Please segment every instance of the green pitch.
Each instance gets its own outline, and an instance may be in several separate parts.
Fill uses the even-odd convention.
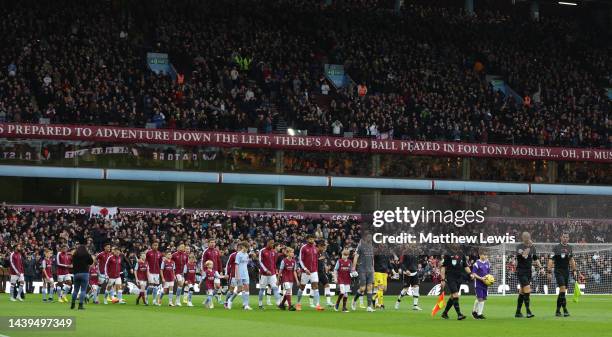
[[[568,306],[572,316],[567,318],[554,318],[555,296],[532,296],[532,308],[537,317],[530,319],[514,319],[516,297],[490,297],[485,307],[486,320],[478,321],[472,319],[470,314],[474,299],[470,296],[462,296],[461,301],[462,312],[469,317],[463,321],[456,321],[455,312],[451,309],[451,320],[445,321],[438,316],[431,319],[430,312],[434,304],[435,297],[421,297],[422,312],[411,311],[412,298],[404,298],[401,310],[393,310],[394,297],[389,296],[385,299],[388,309],[367,314],[362,308],[355,312],[343,313],[328,309],[324,312],[317,312],[305,305],[303,312],[290,312],[280,311],[274,307],[268,307],[263,311],[256,309],[256,297],[251,298],[254,311],[246,312],[240,309],[240,298],[236,299],[234,309],[228,311],[217,305],[213,310],[201,307],[202,296],[195,296],[194,307],[153,307],[135,306],[135,297],[127,296],[128,304],[87,305],[85,311],[70,310],[68,304],[43,303],[37,295],[29,295],[25,302],[9,302],[7,296],[0,296],[0,316],[71,315],[76,317],[76,331],[17,331],[0,328],[0,336],[63,336],[109,337],[113,336],[146,337],[216,336],[317,337],[337,336],[364,337],[391,336],[433,336],[437,337],[460,336],[564,337],[612,336],[612,296],[582,296],[579,303],[573,303],[569,297]]]

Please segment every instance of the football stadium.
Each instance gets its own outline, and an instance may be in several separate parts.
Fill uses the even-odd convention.
[[[60,0],[6,0],[0,11],[0,337],[73,336],[304,336],[436,336],[612,336],[612,0]]]

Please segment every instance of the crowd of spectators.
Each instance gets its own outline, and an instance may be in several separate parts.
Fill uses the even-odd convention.
[[[416,0],[406,4],[398,14],[374,1],[333,1],[330,7],[315,1],[291,0],[269,1],[171,1],[153,0],[142,4],[119,2],[81,1],[77,3],[62,0],[47,4],[30,0],[9,4],[2,9],[0,44],[6,47],[0,58],[4,71],[0,71],[0,121],[37,122],[43,117],[54,123],[108,124],[141,127],[148,123],[167,128],[244,131],[253,126],[261,132],[273,132],[281,120],[310,134],[341,135],[345,132],[367,137],[390,136],[396,138],[590,147],[610,147],[610,103],[604,92],[605,78],[612,68],[607,35],[589,24],[588,29],[571,20],[543,16],[538,22],[504,12],[480,10],[474,15],[433,1]],[[181,76],[177,79],[147,71],[145,57],[147,51],[167,52]],[[323,76],[324,63],[342,64],[354,82],[337,91]],[[485,75],[499,75],[517,92],[517,96],[493,90]]]

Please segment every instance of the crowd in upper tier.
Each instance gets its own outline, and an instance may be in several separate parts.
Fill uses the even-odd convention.
[[[612,67],[610,36],[591,25],[543,15],[539,21],[531,21],[528,16],[478,8],[474,14],[430,0],[407,1],[398,14],[377,1],[333,1],[328,7],[317,1],[293,0],[154,1],[139,2],[62,0],[50,2],[28,0],[6,4],[0,11],[0,66],[0,122],[37,122],[44,117],[53,123],[104,124],[144,127],[148,122],[164,128],[243,131],[255,127],[261,132],[282,131],[285,125],[314,134],[341,135],[346,132],[365,137],[390,136],[396,138],[590,147],[610,147],[610,116],[611,104],[605,93]],[[167,52],[179,76],[155,75],[146,66],[146,52]],[[344,88],[337,89],[324,76],[324,65],[341,63],[352,81]],[[499,75],[515,93],[495,91],[487,75]]]

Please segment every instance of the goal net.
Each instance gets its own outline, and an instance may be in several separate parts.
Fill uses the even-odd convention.
[[[573,294],[575,282],[578,281],[580,289],[583,294],[612,294],[612,244],[598,243],[590,243],[588,244],[572,244],[578,274],[576,281],[570,274],[569,292]],[[490,271],[496,280],[495,285],[489,288],[490,294],[495,295],[517,294],[519,289],[518,279],[516,273],[516,251],[518,243],[494,246],[487,249],[492,270]],[[532,269],[532,294],[557,294],[559,289],[556,283],[554,274],[550,279],[545,270],[538,271],[534,265]],[[541,265],[546,268],[549,257],[557,243],[534,243]]]

